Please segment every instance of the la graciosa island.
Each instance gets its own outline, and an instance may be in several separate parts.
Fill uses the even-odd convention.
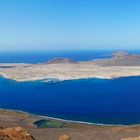
[[[18,110],[26,112],[33,114],[40,115],[53,118],[57,120],[58,119],[66,120],[72,122],[102,124],[110,124],[112,125],[117,124],[121,125],[136,124],[140,124],[140,112],[139,110],[140,106],[139,102],[140,94],[139,96],[140,70],[140,58],[139,54],[130,54],[126,52],[118,52],[112,54],[112,57],[100,59],[91,60],[87,61],[77,61],[73,59],[66,58],[62,58],[62,57],[49,60],[50,61],[35,64],[17,63],[0,63],[0,73],[2,77],[0,79],[0,86],[1,90],[0,97],[0,107],[4,109]]]
[[[0,73],[3,77],[23,82],[24,81],[46,80],[58,80],[62,81],[67,80],[74,80],[92,78],[110,79],[115,78],[133,76],[140,76],[140,56],[138,55],[130,54],[126,52],[117,52],[119,53],[114,53],[112,58],[99,60],[85,61],[75,61],[68,58],[57,58],[50,60],[49,61],[45,63],[33,64],[10,64],[4,63],[6,64],[0,64]]]

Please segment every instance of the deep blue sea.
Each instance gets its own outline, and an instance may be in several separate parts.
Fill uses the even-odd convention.
[[[126,125],[133,124],[140,124],[140,77],[131,77],[114,79],[110,80],[100,79],[91,79],[81,80],[67,81],[56,83],[47,83],[42,81],[26,82],[18,82],[0,77],[0,108],[8,109],[12,109],[19,110],[35,114],[64,119],[68,120],[81,121],[102,124],[122,124]],[[103,58],[110,57],[110,51],[87,52],[58,52],[52,53],[48,52],[22,53],[7,53],[0,54],[0,62],[11,62],[34,63],[40,63],[46,61],[51,58],[56,57],[67,57],[78,60],[87,60]]]
[[[110,50],[111,51],[30,51],[18,52],[20,51],[12,52],[0,52],[0,63],[32,63],[39,63],[46,62],[51,59],[54,58],[63,57],[73,59],[79,61],[84,61],[96,59],[107,58],[111,57],[112,52],[115,52]]]

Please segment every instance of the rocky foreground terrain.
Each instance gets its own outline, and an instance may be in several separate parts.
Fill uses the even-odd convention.
[[[45,120],[49,121],[51,120],[48,118],[43,118],[38,116],[34,116],[34,115],[17,112],[5,110],[0,110],[0,127],[1,125],[0,132],[0,140],[139,140],[140,132],[140,126],[106,126],[90,125],[74,123],[63,122],[65,125],[62,127],[41,127],[41,128],[36,126],[34,122],[39,121],[37,120],[47,119]],[[56,120],[52,120],[50,121],[54,121]]]
[[[20,127],[14,127],[12,128],[0,128],[0,140],[36,140],[33,138],[34,137],[30,135],[24,128]]]

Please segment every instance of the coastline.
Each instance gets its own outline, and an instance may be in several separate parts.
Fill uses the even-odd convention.
[[[42,115],[39,115],[27,112],[20,110],[8,109],[0,108],[0,111],[6,111],[10,112],[21,113],[26,115],[35,117],[39,119],[39,120],[46,119],[51,120],[58,121],[66,123],[81,124],[85,125],[98,126],[113,127],[119,126],[117,127],[121,126],[119,127],[127,127],[134,126],[132,127],[139,126],[140,126],[140,124],[132,124],[128,125],[120,124],[111,124],[97,123],[87,122],[81,121],[77,121],[64,119],[53,117],[46,116]]]
[[[8,79],[11,79],[16,81],[19,82],[40,81],[39,80],[43,81],[48,80],[53,80],[55,79],[59,81],[73,80],[86,79],[94,78],[101,79],[114,79],[124,77],[136,76],[140,76],[140,66],[103,66],[97,65],[93,62],[86,61],[88,62],[70,63],[66,63],[46,64],[15,64],[14,67],[8,68],[0,68],[0,75]],[[4,63],[6,64],[0,64],[1,67],[6,66],[13,66],[13,64],[8,64]]]
[[[96,76],[92,77],[78,78],[72,78],[66,79],[58,78],[52,79],[54,78],[49,78],[47,79],[43,77],[44,78],[29,79],[24,80],[26,79],[19,79],[21,80],[14,78],[12,78],[6,75],[7,74],[0,73],[0,76],[6,79],[12,80],[18,82],[32,82],[36,81],[49,82],[56,82],[71,81],[80,80],[95,79],[99,79],[110,80],[122,78],[133,77],[140,77],[140,74],[136,75],[132,75],[124,76],[126,75],[122,76],[114,76],[110,77]]]
[[[56,140],[61,136],[65,134],[66,134],[75,140],[83,140],[87,139],[87,140],[91,139],[108,140],[120,140],[121,138],[134,137],[138,137],[140,133],[140,125],[130,126],[113,126],[97,125],[83,124],[67,122],[63,122],[54,120],[46,119],[47,122],[50,122],[54,124],[63,124],[63,127],[44,127],[40,127],[36,125],[35,126],[35,122],[42,121],[42,118],[38,117],[40,116],[37,116],[27,113],[20,112],[0,110],[0,126],[4,128],[22,127],[28,131],[36,140],[45,140],[47,139],[52,140]]]
[[[89,79],[105,79],[110,80],[120,78],[127,77],[132,77],[130,76],[115,77],[106,77],[96,76],[92,77],[78,78],[74,78],[76,79],[72,78],[67,79],[57,78],[55,79],[51,78],[45,79],[47,78],[40,78],[32,79],[28,79],[24,80],[26,79],[22,79],[20,80],[15,78],[15,80],[13,77],[13,79],[5,74],[1,74],[0,72],[0,76],[6,79],[12,80],[18,82],[32,82],[36,81],[51,82],[56,81],[60,82],[67,81],[79,80],[83,80],[86,79],[84,80]],[[140,76],[139,74],[138,76]]]
[[[40,115],[34,114],[19,110],[9,109],[0,108],[0,111],[7,111],[19,113],[21,113],[31,116],[29,115],[34,116],[40,119],[47,119],[59,121],[68,123],[81,124],[89,125],[104,126],[128,126],[126,125],[120,125],[122,124],[118,125],[112,124],[107,124],[93,123],[81,121],[76,121],[63,119],[52,117]],[[134,126],[136,125],[132,125],[130,126]],[[140,125],[139,123],[138,125]]]
[[[135,74],[121,75],[121,74],[117,76],[116,75],[112,76],[98,76],[94,75],[96,76],[83,77],[79,78],[81,77],[77,78],[72,77],[70,78],[55,77],[51,76],[53,77],[50,76],[50,77],[43,76],[45,77],[28,78],[26,79],[17,79],[19,78],[9,76],[4,73],[1,73],[0,71],[0,76],[1,76],[7,79],[16,81],[17,82],[26,82],[41,81],[45,81],[43,82],[48,81],[46,82],[51,81],[56,81],[60,82],[64,81],[75,80],[90,79],[95,79],[93,78],[98,79],[102,79],[111,80],[120,78],[131,77],[136,77],[138,76],[139,78],[140,74]]]
[[[41,118],[43,118],[61,121],[69,123],[75,123],[80,124],[78,123],[83,124],[92,125],[107,126],[127,126],[128,123],[128,126],[133,125],[131,126],[140,125],[136,123],[132,124],[129,124],[129,122],[127,123],[128,122],[124,123],[122,121],[122,125],[120,122],[120,124],[116,122],[115,121],[108,124],[107,120],[105,123],[99,123],[103,121],[98,121],[98,120],[94,122],[94,120],[89,120],[92,122],[81,121],[77,121],[71,120],[70,116],[68,119],[68,121],[65,116],[63,117],[62,115],[62,118],[65,118],[63,119],[62,120],[60,116],[60,119],[56,114],[55,118],[52,114],[52,116],[47,115],[49,116],[46,116],[41,115],[37,112],[35,112],[39,114],[35,115],[37,114],[32,114],[32,110],[29,112],[20,111],[22,110],[22,108],[19,110],[12,110],[12,108],[12,107],[7,108],[7,110],[10,110],[15,111],[29,114],[37,116]],[[16,82],[12,80],[11,81],[10,83],[16,84]],[[76,80],[73,80],[72,84],[76,83],[74,81]],[[101,80],[101,84],[103,82],[104,84],[104,80]],[[111,80],[108,80],[107,83],[111,83],[109,81]],[[94,81],[96,82],[96,78],[95,81],[93,78],[93,82]],[[40,81],[40,85],[42,82],[43,81]],[[3,80],[5,81],[2,77],[2,82]],[[77,120],[78,120],[78,118],[74,119]],[[45,87],[47,86],[45,83]],[[48,113],[46,111],[46,114],[45,115]],[[34,82],[37,83],[37,82],[38,81]],[[80,80],[83,81],[85,80]],[[115,80],[111,81],[112,82]],[[126,79],[125,81],[127,81]],[[8,109],[10,108],[11,108],[11,109]],[[89,121],[88,119],[87,121]],[[98,82],[98,79],[97,80]],[[99,81],[100,83],[100,80]],[[64,82],[65,84],[65,81]],[[70,83],[71,85],[71,82]],[[27,84],[28,86],[28,83]],[[56,85],[57,87],[57,84]],[[24,95],[24,92],[23,93]]]

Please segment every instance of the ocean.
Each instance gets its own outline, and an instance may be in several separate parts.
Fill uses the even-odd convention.
[[[25,82],[18,82],[0,77],[0,108],[6,109],[17,110],[28,112],[33,114],[46,116],[68,120],[86,122],[98,124],[112,124],[121,125],[140,124],[140,77],[130,77],[114,79],[110,80],[104,79],[87,79],[77,80],[58,82],[50,82],[48,83],[43,81]],[[56,52],[52,53],[48,52],[23,53],[3,53],[0,57],[0,62],[3,63],[40,63],[47,61],[51,58],[56,57],[66,57],[81,61],[111,57],[110,51],[102,51],[92,52],[86,51],[88,52]]]
[[[110,50],[111,51],[27,51],[29,52],[22,51],[10,52],[0,52],[0,63],[35,63],[33,64],[38,63],[47,62],[49,60],[53,58],[63,57],[73,59],[77,61],[84,61],[96,59],[108,58],[111,57],[112,52],[115,52]]]

